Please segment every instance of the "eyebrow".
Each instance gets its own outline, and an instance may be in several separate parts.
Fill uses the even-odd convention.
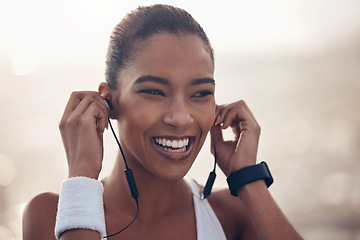
[[[151,75],[145,75],[147,76],[142,76],[135,80],[134,85],[139,84],[145,82],[152,82],[161,84],[166,85],[170,85],[169,81],[168,80],[164,78]],[[211,78],[202,78],[200,79],[196,79],[191,81],[190,85],[197,85],[210,83],[215,85],[215,80]]]
[[[208,83],[216,85],[215,84],[215,80],[211,78],[202,78],[200,79],[196,79],[191,82],[190,85],[208,84],[206,83]]]
[[[150,75],[145,75],[147,76],[142,76],[137,79],[136,80],[134,84],[134,85],[139,84],[145,82],[152,82],[161,84],[165,85],[169,85],[169,81],[167,79],[163,78]]]

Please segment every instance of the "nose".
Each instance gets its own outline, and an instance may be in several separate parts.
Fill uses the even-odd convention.
[[[193,118],[190,107],[184,100],[176,99],[174,99],[165,110],[163,115],[162,120],[164,124],[173,126],[174,127],[179,129],[180,128],[185,127],[193,122]]]

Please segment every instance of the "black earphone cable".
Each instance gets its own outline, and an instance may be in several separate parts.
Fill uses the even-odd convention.
[[[134,199],[136,203],[137,208],[135,217],[134,218],[128,225],[119,231],[113,234],[106,236],[102,237],[105,238],[109,238],[114,236],[122,232],[132,225],[137,218],[139,213],[138,193],[134,177],[131,170],[128,166],[125,156],[119,141],[113,128],[111,122],[109,118],[108,121],[112,132],[117,143],[123,158],[125,165],[125,173],[126,177],[129,187],[131,194],[131,195]]]
[[[217,159],[215,143],[213,140],[214,159],[214,165],[212,173],[211,171],[210,173],[203,191],[200,195],[202,200],[206,199],[211,193],[212,188],[215,181],[216,175],[216,169]]]
[[[109,125],[116,141],[118,145],[122,156],[125,164],[126,169],[129,169],[125,156],[119,141],[113,128],[111,122],[109,118],[108,119]]]
[[[139,206],[138,199],[135,199],[137,207],[136,215],[135,216],[133,220],[125,227],[119,231],[113,234],[106,236],[102,237],[105,238],[109,238],[119,234],[125,230],[132,225],[138,216],[139,212]]]
[[[128,166],[124,153],[111,123],[110,119],[108,119],[109,124],[112,132],[117,143],[123,158],[125,165],[125,173],[131,194],[131,195],[134,199],[136,203],[137,209],[136,214],[133,220],[125,227],[119,231],[113,234],[106,236],[102,237],[105,238],[109,238],[114,236],[117,235],[125,230],[132,225],[137,218],[139,213],[138,192],[135,181],[134,177],[131,170]],[[216,176],[216,170],[217,158],[216,151],[215,142],[213,142],[214,158],[214,165],[212,173],[211,171],[210,173],[204,189],[203,193],[201,193],[201,199],[204,199],[210,195]]]

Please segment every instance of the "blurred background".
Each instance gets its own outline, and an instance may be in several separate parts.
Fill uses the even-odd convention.
[[[221,104],[243,99],[247,102],[262,127],[262,133],[259,149],[259,160],[267,160],[276,181],[269,190],[289,219],[306,239],[327,240],[360,240],[360,78],[360,0],[280,0],[182,1],[155,1],[184,8],[198,20],[208,34],[215,50],[216,58],[217,102]],[[63,110],[72,91],[77,90],[97,90],[98,84],[104,80],[104,61],[109,34],[114,26],[126,13],[140,5],[154,4],[154,1],[88,0],[57,1],[41,0],[14,0],[0,2],[0,108],[1,112],[0,125],[0,239],[21,239],[21,222],[22,212],[27,202],[34,196],[45,191],[58,192],[62,181],[67,177],[67,166],[58,127]],[[203,184],[212,168],[213,158],[209,152],[208,140],[188,176]],[[101,176],[106,176],[111,169],[117,152],[117,147],[110,132],[106,132],[104,166]],[[215,188],[226,187],[225,178],[219,170]]]

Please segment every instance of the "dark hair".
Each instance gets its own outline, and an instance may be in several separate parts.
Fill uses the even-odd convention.
[[[189,33],[198,36],[204,43],[209,52],[214,64],[214,54],[209,39],[200,25],[189,13],[182,9],[167,5],[156,4],[151,6],[143,7],[139,7],[127,15],[114,29],[110,37],[110,41],[106,58],[106,80],[111,89],[117,89],[117,83],[118,73],[122,70],[127,67],[139,46],[146,40],[158,33],[170,33],[174,34]]]

